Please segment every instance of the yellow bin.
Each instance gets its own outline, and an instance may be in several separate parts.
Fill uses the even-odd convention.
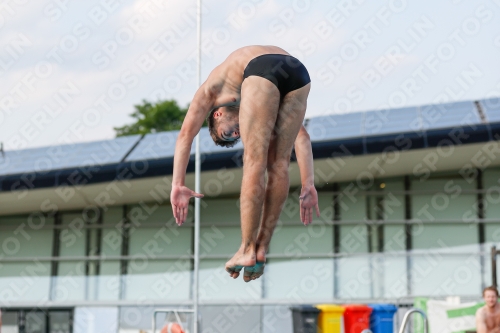
[[[318,333],[343,333],[343,329],[342,320],[345,309],[344,307],[338,305],[328,304],[321,304],[316,306],[320,311],[318,318]]]

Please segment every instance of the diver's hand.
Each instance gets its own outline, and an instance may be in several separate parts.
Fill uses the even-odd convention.
[[[203,198],[204,194],[197,193],[185,186],[172,186],[171,194],[170,198],[173,212],[176,222],[179,226],[183,224],[187,217],[188,211],[189,201],[191,197]]]
[[[313,208],[315,208],[317,218],[320,214],[318,203],[318,197],[317,192],[313,184],[309,186],[303,186],[301,191],[300,200],[300,210],[301,220],[304,225],[308,225],[308,224],[312,223],[313,217]]]

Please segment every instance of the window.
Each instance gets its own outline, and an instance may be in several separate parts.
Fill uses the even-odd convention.
[[[192,228],[184,226],[179,227],[175,223],[170,206],[159,206],[153,211],[147,211],[139,205],[130,206],[128,213],[131,225],[129,232],[129,241],[128,248],[130,259],[127,265],[127,273],[125,277],[125,299],[131,300],[144,299],[162,299],[166,300],[175,299],[189,299],[191,283]]]
[[[416,180],[412,182],[412,190],[422,192],[412,195],[412,216],[418,221],[423,221],[412,225],[412,237],[413,253],[411,259],[411,270],[412,292],[417,295],[476,295],[480,293],[481,280],[480,269],[473,263],[479,263],[479,244],[477,223],[467,222],[477,218],[477,196],[474,192],[476,188],[476,182],[470,182],[457,175],[450,174],[436,176],[422,182]]]
[[[87,234],[86,221],[83,215],[80,211],[79,213],[70,213],[62,214],[62,219],[59,248],[59,255],[60,261],[56,263],[57,267],[57,276],[55,279],[55,285],[52,291],[52,298],[57,301],[84,300],[88,294],[88,287],[86,277],[86,260],[85,262]]]
[[[2,258],[0,265],[0,299],[7,301],[47,301],[49,296],[50,280],[50,258],[52,251],[52,234],[53,218],[44,216],[40,214],[33,214],[29,216],[0,217],[0,246]]]
[[[241,229],[239,203],[237,198],[232,199],[211,199],[203,200],[201,206],[201,219],[202,223],[200,231],[200,300],[216,300],[229,299],[233,300],[260,299],[262,292],[262,279],[260,279],[248,284],[242,284],[243,270],[238,279],[233,280],[225,270],[225,264],[234,254],[239,248],[241,244]]]
[[[274,232],[269,251],[269,258],[264,277],[265,285],[265,297],[273,299],[293,299],[297,297],[308,298],[333,296],[333,259],[327,256],[333,253],[333,228],[331,222],[333,218],[332,204],[333,192],[318,192],[318,200],[321,216],[317,217],[313,214],[313,223],[307,226],[302,225],[300,218],[300,206],[297,193],[291,193],[288,198],[279,223]]]

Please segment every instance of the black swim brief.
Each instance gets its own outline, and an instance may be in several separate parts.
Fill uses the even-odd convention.
[[[249,62],[244,71],[243,79],[244,79],[250,76],[260,76],[272,82],[278,89],[282,98],[289,92],[300,88],[311,82],[308,71],[300,61],[292,56],[280,54],[264,54],[253,59]]]

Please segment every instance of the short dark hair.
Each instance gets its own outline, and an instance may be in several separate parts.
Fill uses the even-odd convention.
[[[215,119],[213,115],[216,110],[217,112],[218,108],[214,108],[210,113],[207,119],[209,132],[213,140],[216,145],[224,147],[229,148],[233,147],[239,140],[229,141],[224,140],[218,136],[218,132],[217,132],[219,121]]]
[[[493,291],[495,292],[497,297],[499,297],[499,293],[496,287],[494,286],[490,286],[485,288],[484,287],[482,294],[484,298],[484,296],[486,291]]]

